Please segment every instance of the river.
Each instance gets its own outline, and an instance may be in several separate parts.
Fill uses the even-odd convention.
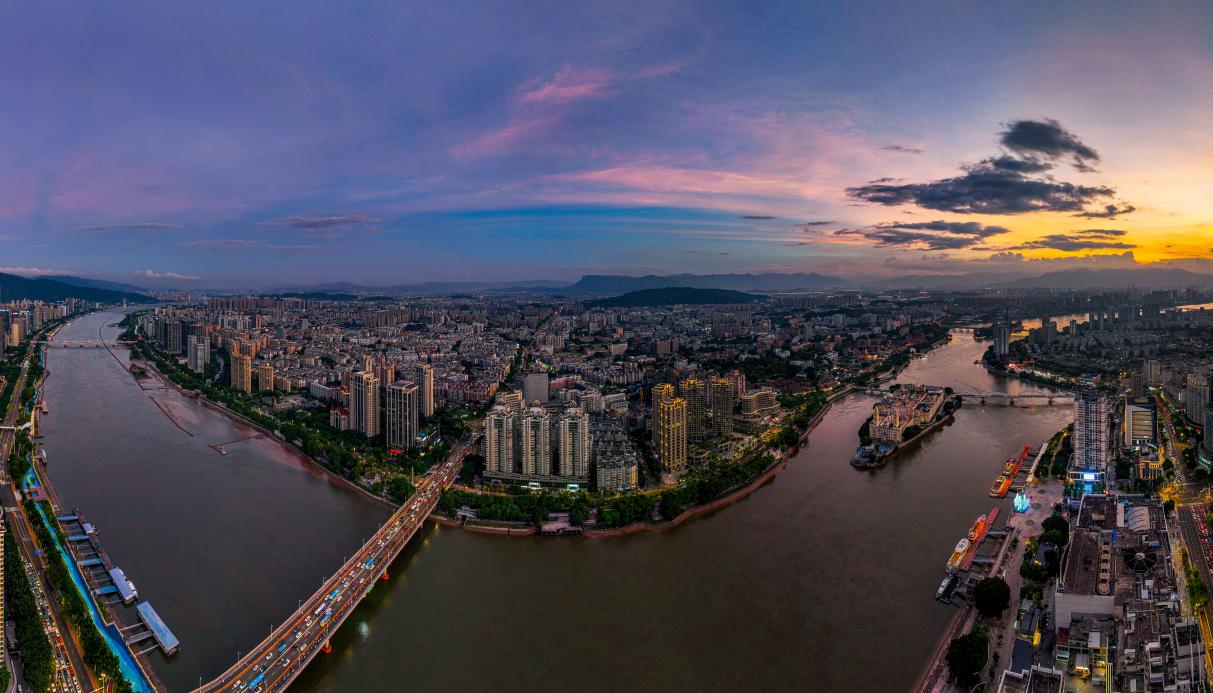
[[[66,508],[78,507],[97,527],[104,547],[181,641],[181,651],[171,659],[153,654],[154,669],[172,690],[186,690],[216,675],[284,618],[387,517],[391,509],[335,483],[275,442],[259,438],[228,446],[227,456],[207,447],[257,433],[168,388],[144,390],[107,349],[47,349],[49,415],[41,420],[50,479]],[[66,341],[117,337],[121,312],[111,311],[85,316],[66,325],[57,337]]]
[[[429,526],[391,568],[391,580],[365,600],[333,641],[333,653],[319,657],[295,685],[301,691],[491,690],[731,690],[742,689],[903,690],[911,683],[953,611],[933,600],[951,547],[994,502],[984,494],[1005,459],[1028,442],[1039,443],[1072,419],[1069,407],[1020,408],[964,406],[952,425],[929,437],[922,446],[881,470],[860,473],[848,465],[872,399],[855,393],[838,401],[786,469],[765,488],[731,506],[667,532],[614,539],[502,538]],[[190,401],[176,398],[194,438],[181,433],[106,352],[51,350],[50,414],[45,431],[52,479],[62,496],[98,522],[106,547],[182,639],[181,654],[158,670],[175,690],[224,668],[235,649],[251,645],[381,517],[383,506],[317,476],[268,441],[237,445],[223,458],[205,444],[240,437],[239,428]],[[897,380],[1011,393],[1048,390],[1040,385],[993,377],[975,364],[985,346],[960,333],[955,340],[912,362]],[[84,338],[116,314],[73,322],[64,338]]]

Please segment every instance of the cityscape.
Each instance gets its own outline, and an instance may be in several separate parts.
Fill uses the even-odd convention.
[[[1213,7],[1181,2],[1162,14],[1132,3],[976,5],[670,3],[617,5],[189,6],[180,3],[2,9],[8,104],[0,113],[0,680],[4,693],[502,690],[1049,692],[1213,692],[1213,263],[1203,78],[1212,68]]]

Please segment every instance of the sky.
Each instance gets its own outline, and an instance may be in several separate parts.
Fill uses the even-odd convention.
[[[50,2],[0,7],[0,272],[86,275],[154,287],[271,287],[346,281],[375,286],[443,280],[573,280],[585,273],[815,272],[851,277],[928,273],[1036,271],[1165,262],[1197,267],[1213,254],[1213,4],[1172,4],[1162,13],[1138,3],[518,2]]]

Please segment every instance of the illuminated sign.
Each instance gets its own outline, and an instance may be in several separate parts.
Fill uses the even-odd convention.
[[[1084,481],[1093,481],[1097,478],[1095,473],[1086,472],[1088,473],[1083,473],[1082,477]]]

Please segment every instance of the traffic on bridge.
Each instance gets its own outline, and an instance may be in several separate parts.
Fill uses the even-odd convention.
[[[441,492],[453,482],[461,467],[464,457],[472,451],[475,437],[461,439],[446,461],[429,472],[418,484],[415,492],[360,549],[280,626],[255,648],[216,679],[198,689],[200,693],[223,691],[259,693],[285,690],[319,652],[328,651],[330,638],[379,579],[387,579],[387,569],[422,525],[439,500]]]

